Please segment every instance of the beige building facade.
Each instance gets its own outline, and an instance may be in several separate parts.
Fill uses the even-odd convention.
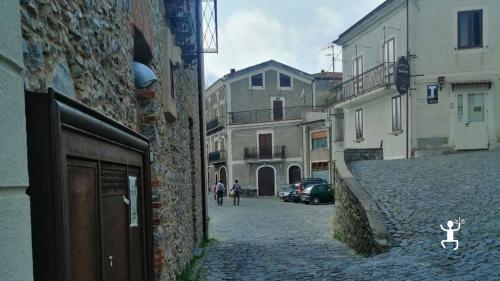
[[[319,176],[330,181],[330,148],[329,141],[330,129],[324,125],[328,115],[324,111],[327,107],[317,105],[317,96],[324,98],[330,93],[329,81],[339,81],[339,74],[333,75],[326,73],[319,75],[311,75],[273,60],[237,71],[233,70],[228,74],[217,81],[205,91],[205,107],[208,160],[209,165],[208,174],[209,182],[212,186],[221,179],[228,187],[238,180],[247,196],[274,196],[282,188],[304,177]],[[325,87],[316,87],[318,81]]]

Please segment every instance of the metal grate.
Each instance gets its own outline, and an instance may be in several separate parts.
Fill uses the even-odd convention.
[[[203,32],[203,53],[218,53],[218,35],[217,12],[217,0],[202,0],[202,10]]]

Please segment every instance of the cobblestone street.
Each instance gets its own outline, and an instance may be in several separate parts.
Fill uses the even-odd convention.
[[[313,206],[281,202],[276,199],[243,199],[240,207],[234,207],[231,201],[225,201],[224,207],[217,207],[214,201],[210,201],[210,237],[217,239],[205,249],[205,255],[193,267],[192,280],[197,275],[202,280],[402,280],[500,280],[500,210],[500,153],[482,152],[412,160],[354,162],[351,168],[364,187],[377,199],[390,222],[390,229],[398,244],[387,253],[367,258],[356,255],[343,244],[331,238],[331,224],[334,205]],[[467,220],[455,237],[461,242],[458,251],[441,249],[440,241],[447,237],[438,225],[459,216]]]

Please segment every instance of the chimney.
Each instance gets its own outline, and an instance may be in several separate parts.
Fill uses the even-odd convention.
[[[230,69],[230,74],[234,74],[236,70],[233,68]]]
[[[323,68],[321,71],[321,73],[324,73],[325,72]]]

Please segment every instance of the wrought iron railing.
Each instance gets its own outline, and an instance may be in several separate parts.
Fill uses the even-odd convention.
[[[244,148],[244,159],[247,160],[257,160],[274,159],[278,159],[285,158],[285,148],[284,144],[279,146],[257,147],[250,147]]]
[[[209,163],[224,162],[226,161],[226,151],[222,150],[223,151],[218,151],[210,152],[208,155],[208,161]]]
[[[225,118],[223,117],[217,117],[212,119],[206,123],[206,129],[207,133],[209,133],[225,126]]]
[[[232,112],[228,113],[229,120],[229,124],[232,125],[249,124],[256,123],[273,122],[291,120],[295,120],[302,119],[303,115],[307,112],[318,111],[323,111],[326,107],[300,106],[295,107],[287,107],[283,108],[283,111],[278,111],[271,109],[266,109],[246,111]]]
[[[387,87],[394,83],[394,63],[383,63],[353,78],[346,81],[339,85],[334,88],[335,102],[336,103],[342,102],[357,96],[359,96],[378,88],[383,87]]]

